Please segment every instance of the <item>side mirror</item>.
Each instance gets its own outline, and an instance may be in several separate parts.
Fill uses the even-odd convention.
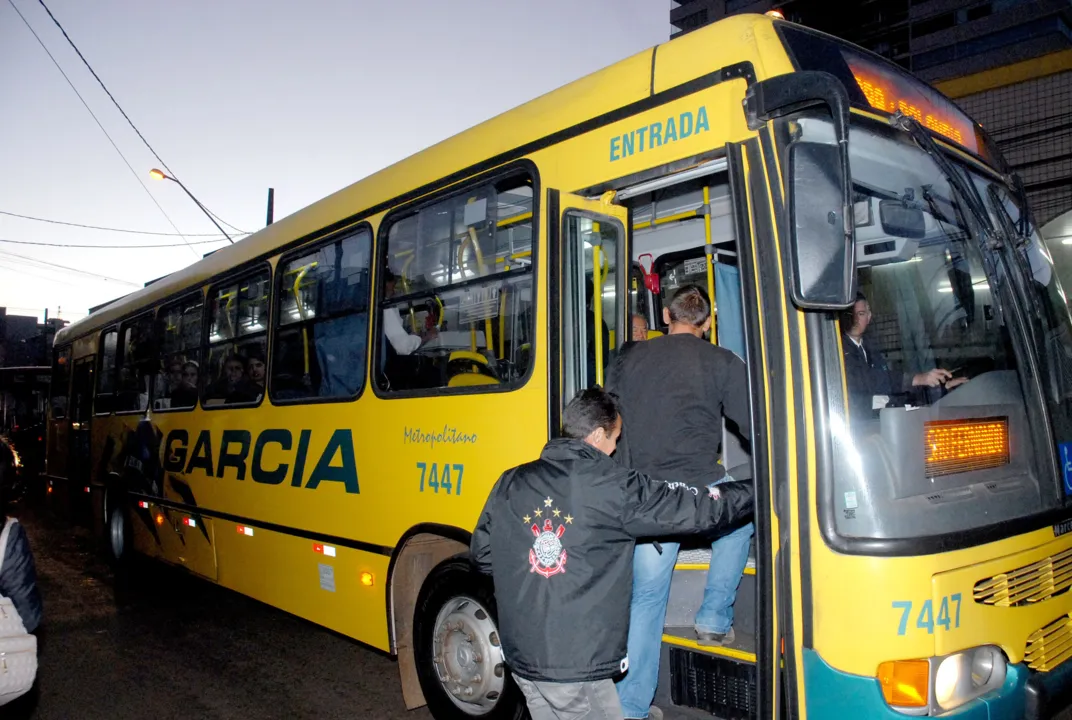
[[[823,143],[797,142],[790,146],[788,170],[791,183],[789,201],[792,284],[790,288],[794,303],[800,307],[816,309],[839,309],[851,305],[855,298],[854,275],[854,243],[846,241],[845,228],[852,220],[844,214],[845,208],[839,174],[839,152],[837,147]]]
[[[885,199],[879,202],[879,213],[882,231],[891,236],[915,239],[922,239],[926,234],[924,213],[920,208],[907,206],[899,200]]]
[[[837,310],[850,306],[855,300],[855,258],[853,194],[849,155],[849,97],[844,85],[832,74],[818,71],[806,71],[776,76],[750,86],[746,92],[744,107],[749,127],[755,131],[769,120],[816,106],[826,106],[831,116],[835,139],[834,146],[799,141],[790,146],[789,157],[792,274],[790,287],[794,304],[803,309]]]

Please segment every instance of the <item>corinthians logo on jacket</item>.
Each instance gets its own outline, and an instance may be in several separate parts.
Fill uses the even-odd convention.
[[[528,553],[530,572],[549,578],[564,571],[568,555],[562,544],[561,539],[566,531],[566,525],[572,523],[573,519],[568,513],[556,528],[551,517],[544,519],[542,530],[538,522],[532,522],[532,516],[526,515],[522,518],[526,524],[531,523],[530,529],[535,539]],[[548,496],[544,501],[544,509],[536,508],[532,514],[537,518],[541,517],[545,511],[556,518],[561,517],[561,510],[556,507],[552,509],[553,499]]]

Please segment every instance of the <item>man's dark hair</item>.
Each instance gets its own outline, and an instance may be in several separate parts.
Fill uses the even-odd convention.
[[[572,399],[563,412],[563,432],[569,438],[583,439],[600,426],[608,433],[612,432],[619,414],[618,405],[613,395],[597,387],[582,390]]]
[[[702,327],[710,315],[710,303],[705,291],[696,285],[685,285],[674,296],[669,305],[669,313],[672,322],[687,324],[696,327]]]

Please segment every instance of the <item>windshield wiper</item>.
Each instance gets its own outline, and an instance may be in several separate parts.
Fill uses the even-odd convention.
[[[968,185],[964,177],[938,147],[934,140],[918,121],[898,111],[890,120],[891,125],[907,133],[925,153],[935,162],[939,169],[963,204],[982,229],[988,249],[995,250],[1000,248],[1004,240],[1004,233],[995,228],[986,210]]]

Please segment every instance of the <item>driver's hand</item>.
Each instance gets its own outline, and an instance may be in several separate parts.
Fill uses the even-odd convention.
[[[950,390],[969,381],[969,378],[965,377],[960,377],[958,378],[953,378],[947,381],[944,386],[946,390]]]
[[[936,368],[926,372],[915,375],[912,382],[913,386],[921,386],[936,387],[952,379],[952,373],[944,369]]]

